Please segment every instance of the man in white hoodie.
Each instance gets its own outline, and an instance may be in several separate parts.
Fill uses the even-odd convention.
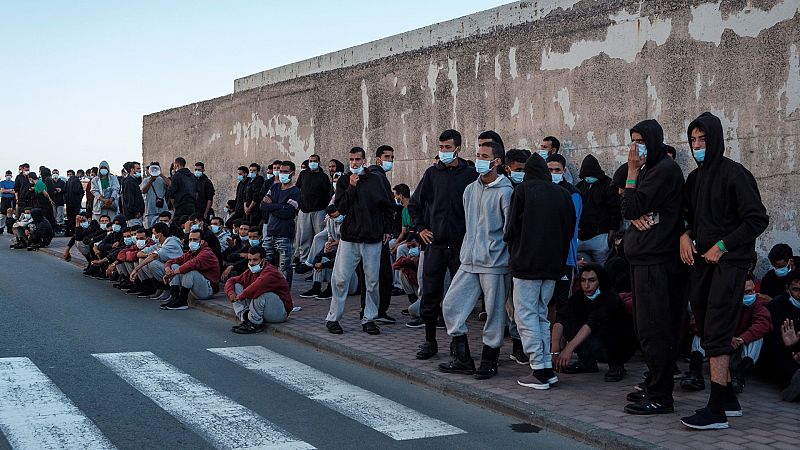
[[[441,371],[448,373],[474,374],[476,379],[488,379],[497,374],[498,358],[504,335],[503,331],[506,319],[505,306],[506,292],[509,285],[509,254],[504,235],[508,222],[513,188],[511,181],[499,172],[504,164],[505,153],[501,144],[494,142],[483,142],[478,148],[475,167],[480,176],[464,190],[463,201],[466,223],[466,232],[460,253],[460,266],[453,279],[442,304],[443,315],[448,334],[452,337],[451,350],[453,357],[452,361],[438,365]],[[473,309],[481,292],[483,292],[487,316],[483,332],[483,348],[480,366],[477,371],[468,346],[466,320]]]

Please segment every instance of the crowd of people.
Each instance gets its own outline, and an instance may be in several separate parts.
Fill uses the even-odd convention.
[[[462,135],[453,129],[440,133],[438,153],[413,190],[406,184],[391,185],[387,176],[394,166],[394,148],[384,144],[371,153],[357,146],[349,151],[346,163],[313,155],[298,168],[291,160],[239,167],[235,195],[219,214],[213,210],[215,190],[201,161],[190,171],[184,158],[177,157],[164,174],[159,163],[127,162],[117,177],[106,162],[87,170],[60,172],[41,166],[38,175],[23,163],[15,180],[9,170],[1,184],[2,224],[15,237],[12,248],[33,250],[47,246],[56,234],[69,237],[66,260],[74,246],[86,260],[85,276],[108,280],[128,294],[160,301],[162,310],[188,309],[188,299],[207,300],[223,290],[240,322],[232,331],[241,334],[260,333],[267,323],[284,322],[293,310],[291,287],[294,275],[307,276],[312,287],[298,296],[331,301],[325,324],[330,333],[341,334],[347,296],[361,294],[361,331],[378,336],[381,325],[398,322],[388,314],[393,296],[406,296],[401,309],[409,327],[425,329],[415,357],[426,361],[439,353],[438,330],[444,329],[451,339],[448,360],[438,365],[439,371],[488,379],[497,374],[502,343],[511,338],[511,359],[532,369],[518,384],[543,391],[558,383],[558,374],[598,373],[598,363],[608,364],[603,380],[616,383],[628,376],[624,365],[640,349],[648,369],[645,379],[627,397],[626,413],[640,415],[674,412],[673,385],[692,392],[706,389],[703,361],[710,363],[709,403],[680,422],[693,429],[727,429],[729,418],[743,415],[737,396],[752,373],[778,384],[784,401],[800,401],[800,262],[787,244],[777,244],[767,255],[772,269],[759,279],[755,275],[755,242],[770,223],[754,177],[744,166],[725,157],[723,129],[718,117],[705,112],[688,125],[687,140],[696,168],[685,178],[657,120],[645,120],[631,127],[627,161],[609,176],[594,155],[585,156],[574,178],[555,136],[545,137],[538,149],[505,149],[501,136],[492,130],[479,133],[474,154],[462,147]],[[468,319],[477,312],[483,344],[478,365],[470,352]],[[682,374],[677,363],[686,357],[689,370]]]

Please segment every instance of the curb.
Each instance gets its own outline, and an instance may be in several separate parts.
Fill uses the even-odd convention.
[[[334,342],[322,338],[297,331],[282,325],[274,325],[267,329],[268,334],[288,338],[332,354],[343,357],[368,367],[377,369],[406,379],[414,383],[428,387],[447,395],[512,416],[561,435],[567,436],[596,447],[608,449],[652,449],[661,447],[645,441],[608,430],[549,411],[531,404],[508,398],[499,397],[487,392],[477,391],[466,385],[437,375],[421,374],[417,370],[391,360],[338,345]],[[237,320],[231,309],[210,302],[189,300],[191,306],[206,313],[231,320]],[[63,260],[61,252],[46,247],[40,250],[49,255]],[[70,263],[78,267],[84,266],[74,258]]]

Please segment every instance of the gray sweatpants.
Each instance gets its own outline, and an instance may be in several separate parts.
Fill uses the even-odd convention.
[[[267,292],[254,299],[242,299],[232,303],[233,310],[239,320],[243,321],[246,313],[249,311],[249,321],[257,325],[263,322],[272,323],[281,323],[286,321],[288,316],[283,303],[277,294],[271,292]],[[242,293],[244,289],[242,285],[237,283],[234,287],[237,295]]]
[[[448,334],[452,337],[466,335],[468,331],[466,323],[468,317],[473,310],[482,291],[483,292],[487,316],[483,331],[483,343],[493,348],[501,348],[504,335],[503,331],[506,320],[506,314],[504,309],[509,275],[504,274],[471,273],[458,269],[442,302],[442,311]]]
[[[328,235],[327,230],[323,230],[315,235],[312,240],[312,242],[306,258],[301,260],[304,263],[309,266],[313,266],[314,259],[318,254],[324,250],[324,247],[328,239]]]
[[[363,266],[365,277],[366,299],[362,324],[373,321],[377,317],[379,300],[378,283],[382,243],[356,243],[340,240],[335,261],[331,280],[332,296],[329,312],[326,321],[340,321],[344,313],[346,300],[352,276],[359,262],[363,262]]]
[[[213,290],[210,281],[206,278],[198,271],[193,270],[183,274],[175,274],[170,283],[170,286],[180,286],[183,288],[189,289],[191,294],[198,300],[206,300],[213,297]],[[174,263],[171,267],[173,271],[177,270],[180,266]]]
[[[157,259],[152,261],[143,267],[140,271],[144,276],[145,279],[155,279],[159,281],[163,279],[165,271],[164,270],[164,262]]]
[[[548,313],[548,304],[554,292],[556,280],[526,280],[513,278],[513,296],[515,319],[525,353],[529,356],[531,368],[537,370],[548,368],[552,368],[552,360],[550,356],[551,339],[550,334],[550,324],[547,317]]]
[[[121,262],[123,263],[118,263],[116,266],[116,270],[119,274],[124,276],[127,279],[130,273],[129,267],[126,265],[131,263]]]
[[[594,262],[604,266],[610,251],[608,244],[608,234],[600,234],[592,238],[584,241],[578,241],[577,252],[578,256],[589,262]]]
[[[326,214],[324,210],[305,213],[301,211],[298,213],[296,225],[295,248],[296,246],[295,256],[299,257],[301,261],[305,261],[308,257],[314,236],[325,229],[324,219]]]

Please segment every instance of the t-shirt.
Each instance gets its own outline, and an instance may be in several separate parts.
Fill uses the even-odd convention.
[[[106,177],[107,178],[102,178],[100,179],[102,191],[103,189],[104,191],[109,188],[110,182],[108,178]]]
[[[407,207],[404,207],[401,214],[401,221],[402,227],[404,227],[408,229],[412,227],[412,222],[410,214]]]
[[[6,181],[4,178],[0,183],[0,188],[12,190],[14,187],[14,181]],[[15,196],[13,192],[9,193],[4,193],[0,194],[1,198],[14,198]]]

